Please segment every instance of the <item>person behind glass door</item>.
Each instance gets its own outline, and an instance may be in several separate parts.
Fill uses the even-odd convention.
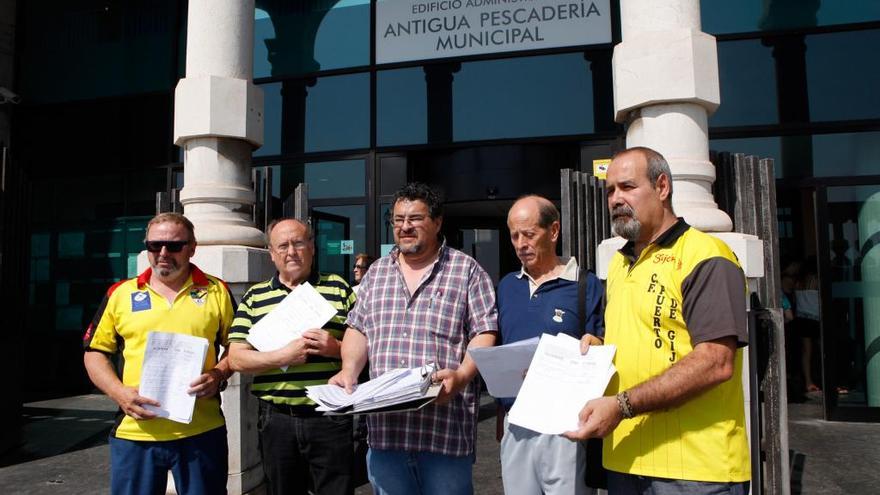
[[[357,294],[361,282],[364,276],[367,272],[371,264],[375,261],[374,257],[365,253],[358,253],[355,257],[355,262],[353,268],[354,281],[352,288],[355,292]]]

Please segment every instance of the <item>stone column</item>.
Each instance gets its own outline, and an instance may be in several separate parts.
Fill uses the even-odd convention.
[[[184,186],[180,195],[185,215],[194,223],[198,245],[193,262],[206,272],[225,279],[237,301],[251,284],[269,278],[274,270],[266,250],[263,234],[252,222],[252,208],[256,199],[251,184],[251,152],[263,143],[263,92],[252,83],[253,55],[254,0],[189,0],[188,9],[186,59],[186,77],[180,80],[175,91],[174,140],[184,151]],[[249,393],[252,377],[235,374],[222,397],[224,414],[227,421],[229,449],[229,476],[227,488],[230,494],[250,493],[263,482],[256,432],[257,402]],[[147,266],[146,253],[141,253],[138,262],[140,271]]]

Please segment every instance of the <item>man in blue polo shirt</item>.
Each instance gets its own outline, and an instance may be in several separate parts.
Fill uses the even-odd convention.
[[[553,203],[540,196],[528,195],[515,202],[508,214],[508,225],[512,244],[522,264],[522,270],[507,275],[499,282],[497,300],[501,340],[503,344],[524,340],[546,333],[552,334],[565,333],[590,344],[600,344],[604,329],[601,314],[602,285],[592,273],[579,270],[576,258],[562,260],[555,254],[560,232],[559,213]],[[502,475],[505,493],[536,494],[585,494],[591,492],[584,482],[586,454],[581,443],[571,442],[561,436],[541,434],[509,423],[505,417],[501,451]],[[512,406],[514,398],[500,400],[505,412]],[[583,307],[579,308],[579,285],[583,285]]]

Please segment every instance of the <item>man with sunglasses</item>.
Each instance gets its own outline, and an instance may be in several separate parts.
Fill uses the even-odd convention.
[[[393,202],[392,222],[396,245],[390,254],[373,263],[361,284],[357,305],[349,315],[342,350],[343,370],[330,381],[351,391],[368,360],[372,379],[393,368],[414,368],[432,361],[437,367],[433,379],[442,386],[437,402],[417,411],[368,415],[368,476],[378,495],[412,493],[453,495],[473,493],[472,473],[478,407],[475,365],[466,349],[494,345],[497,332],[497,314],[492,280],[473,258],[447,246],[440,234],[442,222],[442,203],[437,192],[423,184],[412,183],[398,191]]]
[[[111,473],[111,493],[165,493],[168,470],[172,473],[179,494],[225,493],[226,487],[228,455],[225,421],[220,409],[219,394],[231,373],[227,358],[219,355],[219,345],[226,346],[233,315],[233,298],[222,280],[204,273],[190,262],[196,247],[194,228],[190,221],[179,213],[162,213],[147,223],[145,243],[150,267],[137,277],[121,281],[110,288],[84,336],[84,364],[93,383],[119,405],[120,413],[110,435]],[[191,383],[188,392],[196,397],[192,421],[186,424],[159,417],[145,406],[160,406],[157,401],[140,395],[138,391],[147,335],[153,331],[177,333],[205,338],[209,344],[201,375]],[[110,359],[118,354],[122,356],[119,379]]]
[[[278,272],[269,280],[256,284],[246,292],[237,310],[230,334],[230,361],[234,370],[255,375],[251,391],[259,400],[258,428],[263,467],[268,480],[268,494],[308,494],[310,487],[315,494],[345,495],[353,492],[352,467],[354,455],[352,418],[326,416],[315,411],[315,403],[306,397],[305,386],[323,384],[340,369],[340,340],[343,335],[345,319],[356,299],[346,280],[337,275],[320,273],[312,267],[315,254],[314,236],[309,226],[298,220],[288,218],[272,221],[266,232],[270,256]],[[323,329],[311,329],[281,349],[264,352],[257,351],[246,340],[250,329],[281,302],[293,289],[307,281],[338,311]]]

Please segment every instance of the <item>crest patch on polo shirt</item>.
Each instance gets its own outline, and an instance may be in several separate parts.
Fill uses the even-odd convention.
[[[555,314],[552,318],[554,322],[561,323],[563,322],[563,316],[566,312],[560,309],[554,309]]]
[[[151,300],[148,291],[140,291],[131,293],[131,311],[134,312],[142,311],[151,309]]]
[[[192,289],[190,292],[190,296],[193,300],[196,305],[201,306],[205,304],[207,293],[208,295],[208,290],[203,288],[196,289]]]

